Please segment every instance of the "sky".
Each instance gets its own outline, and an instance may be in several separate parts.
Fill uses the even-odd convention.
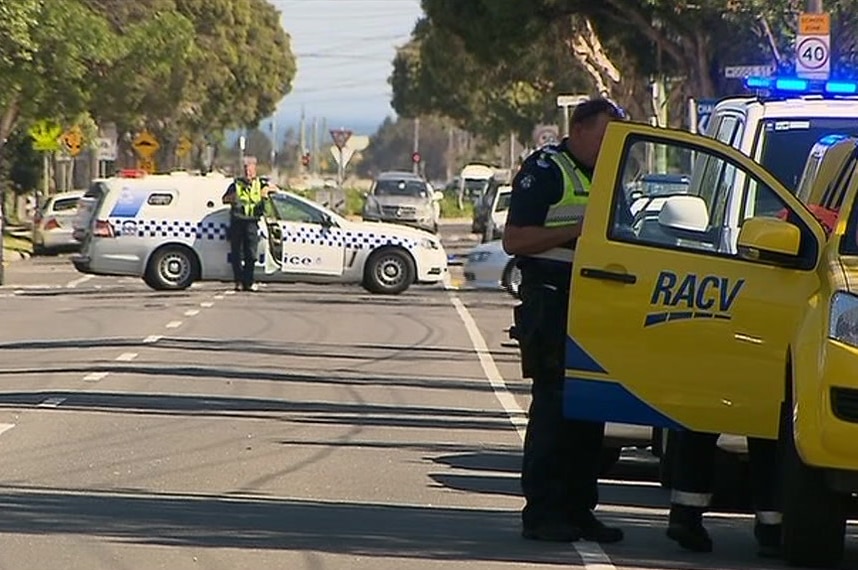
[[[329,129],[342,127],[353,130],[357,134],[372,135],[386,116],[396,116],[390,105],[391,89],[387,81],[392,71],[392,62],[397,46],[407,43],[415,23],[422,13],[419,0],[268,0],[280,10],[283,27],[291,37],[291,49],[297,60],[297,71],[292,91],[279,105],[275,118],[278,134],[291,127],[297,132],[302,111],[305,113],[308,139],[314,116],[318,119],[320,135],[324,119]],[[326,131],[323,137],[326,143],[330,137]],[[263,125],[271,128],[267,120]]]

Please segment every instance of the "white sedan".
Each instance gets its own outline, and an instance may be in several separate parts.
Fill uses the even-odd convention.
[[[470,251],[464,264],[464,276],[467,288],[488,289],[501,289],[506,291],[514,297],[518,298],[518,290],[521,279],[520,271],[514,262],[514,258],[504,251],[500,239],[477,245]]]

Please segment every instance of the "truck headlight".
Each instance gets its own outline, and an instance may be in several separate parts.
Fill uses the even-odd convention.
[[[829,338],[833,339],[853,347],[858,348],[858,296],[850,293],[842,292],[838,292],[832,297],[830,313]]]
[[[438,250],[441,247],[437,241],[430,238],[422,238],[420,242],[421,247],[428,249]]]

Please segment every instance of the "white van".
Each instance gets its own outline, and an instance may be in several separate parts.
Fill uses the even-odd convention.
[[[139,276],[152,288],[161,290],[184,289],[196,281],[233,281],[228,240],[230,206],[222,205],[221,197],[232,180],[219,175],[195,176],[184,174],[162,175],[143,175],[134,171],[117,177],[95,181],[82,200],[76,223],[76,237],[82,241],[80,254],[72,258],[75,268],[86,274]],[[276,191],[266,203],[266,214],[260,226],[260,240],[256,279],[261,282],[357,283],[373,293],[399,294],[415,283],[438,284],[447,276],[447,258],[439,239],[427,232],[403,226],[378,223],[353,222],[309,200],[288,192]]]

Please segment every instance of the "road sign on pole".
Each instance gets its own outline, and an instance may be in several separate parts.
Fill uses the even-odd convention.
[[[330,151],[336,163],[345,169],[355,152],[354,148],[347,146],[340,148],[335,145],[331,145]]]
[[[150,159],[159,150],[160,146],[155,137],[145,130],[135,137],[133,141],[133,147],[140,157],[144,159]]]
[[[341,128],[342,129],[333,129],[329,131],[336,147],[340,149],[346,146],[347,143],[353,133],[349,130]]]
[[[713,113],[718,100],[716,99],[704,99],[696,100],[692,99],[689,108],[689,124],[693,133],[705,134],[708,127],[709,121]]]
[[[726,66],[724,69],[724,77],[729,78],[764,77],[774,74],[776,69],[774,65],[769,64],[767,65],[748,65]]]
[[[826,13],[801,13],[799,19],[799,32],[796,38],[796,74],[800,77],[808,79],[828,79],[830,75],[831,63],[830,34],[830,15]]]

